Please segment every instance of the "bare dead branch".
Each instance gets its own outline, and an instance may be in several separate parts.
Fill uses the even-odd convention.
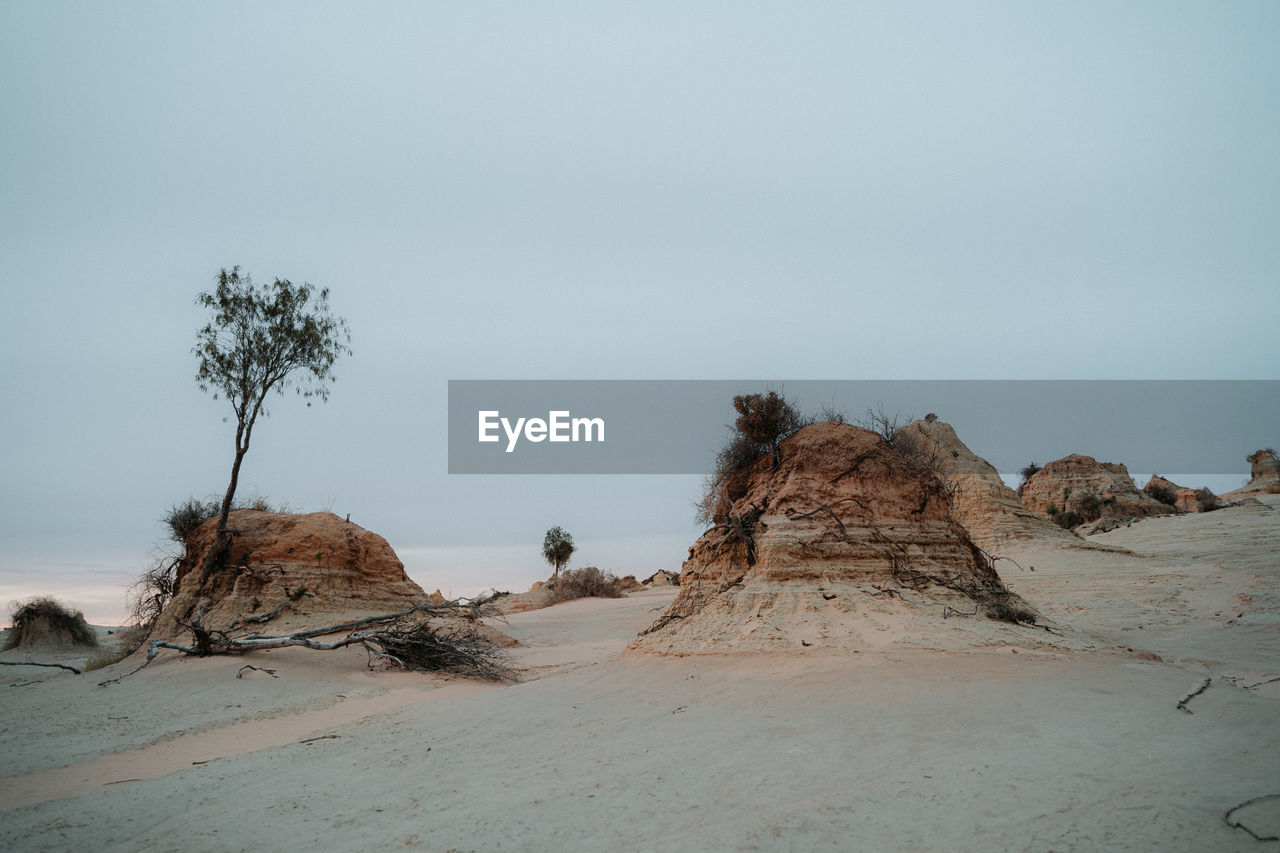
[[[1200,687],[1184,696],[1177,704],[1176,708],[1190,714],[1194,713],[1186,705],[1191,699],[1205,691],[1211,684],[1211,677],[1206,677]]]
[[[237,671],[236,678],[243,678],[243,673],[247,670],[254,671],[254,670],[263,672],[269,675],[273,678],[279,678],[276,674],[276,670],[252,665],[244,665]]]

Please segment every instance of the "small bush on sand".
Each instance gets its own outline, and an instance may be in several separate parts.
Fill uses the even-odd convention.
[[[10,632],[6,645],[6,649],[45,638],[58,642],[69,642],[77,646],[97,647],[97,634],[87,625],[82,612],[72,611],[60,602],[49,596],[40,596],[25,602],[16,602],[11,605],[11,620],[14,630]]]
[[[1172,489],[1164,486],[1150,484],[1143,489],[1150,497],[1163,504],[1171,506],[1176,505],[1176,496]]]
[[[101,647],[88,658],[84,667],[84,672],[94,671],[116,663],[128,657],[145,643],[150,633],[149,626],[133,625],[125,628],[118,632],[115,645],[111,647]]]
[[[985,614],[991,619],[1013,623],[1036,624],[1038,616],[1034,611],[1017,605],[1008,600],[999,600],[985,605]]]
[[[596,597],[617,598],[622,597],[623,593],[621,580],[611,573],[602,571],[594,565],[573,570],[566,570],[547,585],[551,588],[550,603],[553,604],[585,597]]]

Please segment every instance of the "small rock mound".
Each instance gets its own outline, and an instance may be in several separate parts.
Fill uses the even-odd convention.
[[[172,615],[202,611],[202,625],[227,630],[232,626],[262,626],[262,631],[272,633],[299,626],[319,627],[329,623],[404,610],[429,599],[425,591],[406,576],[403,565],[384,538],[331,513],[287,514],[242,509],[231,512],[228,527],[234,532],[227,567],[200,588],[199,568],[216,535],[216,519],[209,519],[193,532],[178,571],[178,590],[166,614],[158,622],[153,637],[170,636],[180,630]],[[275,617],[262,619],[278,609]]]
[[[809,646],[855,650],[883,645],[887,638],[876,635],[909,616],[926,614],[935,632],[963,620],[943,620],[954,613],[1035,619],[1029,607],[1008,590],[960,525],[951,518],[946,490],[934,474],[896,451],[875,433],[845,424],[823,423],[803,428],[782,442],[777,468],[765,454],[725,484],[715,525],[692,546],[680,576],[680,592],[666,613],[631,646],[631,650],[673,654],[791,650]]]
[[[1139,490],[1123,464],[1099,462],[1091,456],[1073,454],[1047,464],[1027,479],[1022,488],[1020,496],[1024,507],[1043,518],[1051,520],[1060,515],[1074,513],[1072,528],[1090,522],[1096,527],[1127,522],[1135,518],[1177,513],[1174,507],[1163,504]]]
[[[1159,475],[1153,475],[1143,488],[1143,492],[1183,513],[1200,512],[1218,508],[1217,497],[1207,488],[1195,489],[1181,486]]]
[[[679,573],[671,572],[664,570],[659,570],[642,582],[645,587],[650,588],[657,588],[667,586],[679,586]]]
[[[88,625],[82,612],[71,610],[53,598],[45,596],[14,605],[12,615],[13,628],[8,632],[4,645],[4,650],[37,646],[61,648],[93,648],[98,646],[97,635],[93,628]]]
[[[1059,547],[1094,549],[1099,548],[1071,532],[1029,511],[1020,501],[1016,492],[1005,484],[994,466],[973,452],[959,439],[952,426],[946,422],[918,420],[902,428],[903,439],[913,452],[921,454],[944,481],[952,495],[952,513],[979,546],[992,555],[1013,544],[1040,544]]]

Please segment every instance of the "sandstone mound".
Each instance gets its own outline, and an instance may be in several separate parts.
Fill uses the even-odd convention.
[[[952,513],[976,543],[990,554],[995,554],[1012,544],[1030,543],[1073,548],[1097,548],[1075,534],[1029,511],[1019,499],[1017,493],[1006,485],[995,468],[983,458],[975,454],[959,439],[951,425],[944,422],[918,420],[902,428],[904,440],[913,451],[920,454],[939,475],[952,494]]]
[[[201,608],[203,625],[223,630],[260,625],[262,631],[272,633],[301,626],[316,627],[361,617],[400,611],[429,600],[427,594],[405,574],[403,565],[384,538],[331,513],[285,514],[242,509],[231,512],[228,526],[234,533],[227,568],[198,590],[201,561],[216,537],[216,519],[207,520],[190,536],[185,557],[179,567],[177,594],[156,628],[155,636],[169,636],[179,630],[172,614],[190,614]],[[278,608],[278,614],[264,622],[263,618]]]
[[[1256,451],[1247,458],[1251,465],[1251,480],[1246,485],[1221,496],[1223,500],[1234,500],[1245,497],[1255,496],[1259,494],[1280,492],[1280,463],[1274,450],[1269,447]]]
[[[1218,507],[1217,498],[1208,488],[1195,489],[1181,486],[1159,475],[1153,475],[1143,488],[1144,492],[1184,513],[1207,511]],[[1167,500],[1160,500],[1163,496]]]
[[[875,433],[845,424],[823,423],[804,428],[783,441],[776,470],[766,454],[724,485],[715,525],[692,546],[680,576],[680,592],[666,613],[630,647],[634,650],[673,654],[790,650],[808,646],[856,650],[884,645],[901,637],[905,621],[926,616],[933,632],[946,632],[963,621],[995,625],[987,620],[943,619],[957,613],[1033,617],[1025,603],[1010,593],[959,524],[950,515],[946,491],[935,475],[895,450]]]
[[[92,648],[98,645],[96,631],[88,625],[82,612],[70,610],[55,599],[46,596],[34,598],[24,603],[14,605],[12,616],[13,627],[6,634],[3,650],[38,646],[61,648]]]
[[[650,588],[657,588],[667,586],[677,586],[679,583],[679,574],[663,570],[659,570],[642,582],[645,587]]]
[[[1161,503],[1138,489],[1124,464],[1099,462],[1092,457],[1074,454],[1049,463],[1026,480],[1019,495],[1025,507],[1045,519],[1051,519],[1061,514],[1074,513],[1070,527],[1092,522],[1094,527],[1118,524],[1137,518],[1177,513],[1177,509]]]

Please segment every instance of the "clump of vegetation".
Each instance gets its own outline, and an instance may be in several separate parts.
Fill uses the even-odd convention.
[[[1196,491],[1196,498],[1199,511],[1204,512],[1209,512],[1220,508],[1220,503],[1217,496],[1205,486]]]
[[[991,619],[1013,623],[1036,624],[1038,616],[1035,611],[1014,603],[1010,598],[1003,598],[984,605],[985,614]]]
[[[1091,489],[1087,489],[1074,496],[1069,505],[1070,511],[1082,519],[1082,523],[1096,520],[1101,517],[1103,505],[1108,502]]]
[[[1016,491],[1019,496],[1022,496],[1025,486],[1030,478],[1043,469],[1043,467],[1034,461],[1032,461],[1018,471],[1021,479]]]
[[[611,573],[592,566],[588,566],[574,570],[567,570],[548,584],[551,604],[587,597],[619,598],[623,596],[622,580]]]
[[[774,391],[763,394],[738,395],[733,398],[733,405],[738,414],[727,442],[717,453],[713,470],[704,481],[702,494],[696,505],[698,523],[706,524],[724,524],[728,507],[745,493],[745,482],[735,476],[749,468],[757,459],[766,454],[770,456],[772,466],[776,468],[780,461],[779,446],[782,440],[809,424],[781,395]],[[830,420],[843,419],[843,413],[831,412]]]
[[[1157,484],[1149,484],[1143,488],[1150,497],[1163,504],[1173,506],[1176,504],[1176,496],[1174,491],[1168,487]]]
[[[1062,511],[1052,515],[1052,520],[1061,527],[1069,530],[1086,522],[1087,520],[1077,513],[1072,511]]]
[[[39,596],[24,602],[15,602],[11,605],[10,617],[13,628],[6,642],[4,650],[46,639],[55,642],[95,648],[98,643],[96,634],[86,621],[82,612],[72,610],[51,596]]]

